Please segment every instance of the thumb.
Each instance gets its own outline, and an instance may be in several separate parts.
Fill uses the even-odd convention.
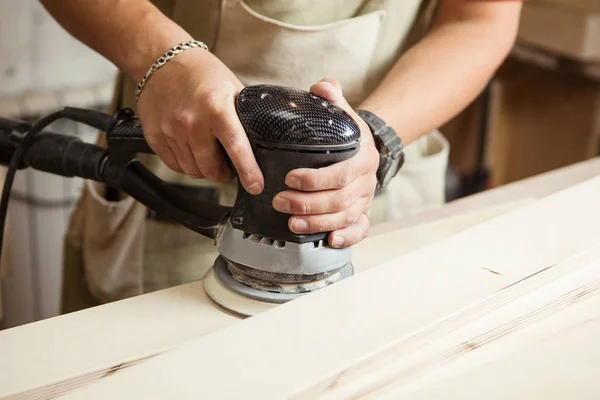
[[[310,87],[310,92],[315,95],[324,99],[335,105],[340,107],[353,116],[351,117],[356,117],[354,110],[350,106],[344,97],[341,86],[337,80],[328,78],[325,78]]]
[[[261,193],[264,187],[264,178],[253,153],[250,142],[240,121],[234,106],[231,103],[225,110],[211,119],[211,129],[227,153],[237,172],[238,178],[247,192],[254,195]]]
[[[310,92],[314,95],[320,97],[341,108],[351,116],[358,125],[362,132],[367,132],[368,128],[363,120],[348,103],[343,94],[341,86],[337,80],[328,78],[325,78],[310,87]],[[366,140],[371,141],[371,136],[368,134]]]

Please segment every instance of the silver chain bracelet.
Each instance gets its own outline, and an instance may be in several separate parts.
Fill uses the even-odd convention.
[[[138,101],[141,93],[146,83],[150,77],[156,70],[164,65],[177,54],[183,51],[191,48],[198,47],[208,50],[208,46],[204,43],[200,41],[195,40],[191,40],[179,44],[173,47],[166,52],[152,65],[136,87],[135,96],[136,102]]]

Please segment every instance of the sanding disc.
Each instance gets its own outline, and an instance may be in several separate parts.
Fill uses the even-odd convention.
[[[249,298],[230,290],[220,281],[215,273],[214,268],[211,268],[204,278],[204,287],[207,294],[212,301],[219,307],[225,311],[238,317],[245,318],[256,315],[279,305],[275,303],[264,302]]]
[[[228,262],[220,255],[215,261],[213,266],[204,278],[204,284],[205,290],[210,299],[221,308],[231,314],[244,318],[260,313],[304,295],[313,292],[305,287],[312,287],[304,282],[301,286],[306,290],[305,291],[297,293],[286,293],[264,290],[249,286],[234,279],[231,272],[228,267]],[[338,277],[333,279],[329,278],[323,278],[321,283],[324,285],[314,284],[315,290],[328,285],[340,279],[344,279],[352,275],[354,270],[352,263],[348,263],[347,265],[337,272]]]

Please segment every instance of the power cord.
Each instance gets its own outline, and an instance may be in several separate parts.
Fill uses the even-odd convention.
[[[27,152],[35,142],[36,135],[49,125],[58,120],[64,118],[85,124],[105,132],[110,129],[113,122],[113,117],[99,111],[82,109],[70,107],[67,107],[62,110],[50,114],[40,119],[26,131],[18,144],[9,164],[4,182],[0,204],[0,260],[2,256],[6,218],[8,211],[8,206],[13,183],[16,172],[24,157]]]

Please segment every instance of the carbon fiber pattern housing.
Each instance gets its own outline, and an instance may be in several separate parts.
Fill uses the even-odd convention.
[[[326,101],[306,91],[287,87],[266,84],[249,86],[243,89],[238,97],[237,104],[239,118],[250,140],[256,140],[280,143],[288,145],[343,145],[357,141],[360,137],[360,129],[350,115],[341,108]]]
[[[111,128],[106,133],[107,144],[110,151],[124,154],[133,153],[154,153],[146,141],[138,116],[134,114],[133,110],[129,108],[123,108],[115,116],[114,122]]]

